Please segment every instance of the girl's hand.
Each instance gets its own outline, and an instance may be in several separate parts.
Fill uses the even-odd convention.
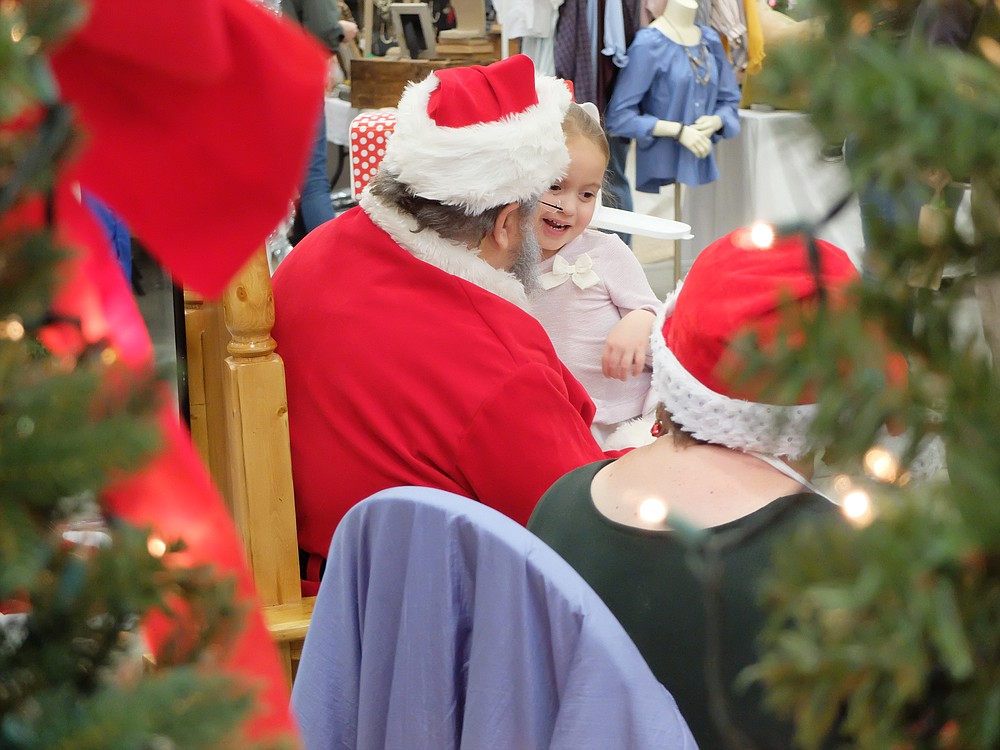
[[[637,376],[643,371],[652,328],[655,318],[653,313],[643,310],[634,310],[623,317],[609,332],[602,355],[602,370],[605,377],[618,379],[624,381],[630,376]]]

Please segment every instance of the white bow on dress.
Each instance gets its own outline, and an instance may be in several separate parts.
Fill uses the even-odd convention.
[[[589,254],[583,253],[577,260],[575,264],[570,264],[560,255],[555,256],[552,271],[540,275],[539,282],[543,289],[548,290],[560,285],[570,277],[578,288],[585,289],[597,284],[600,280],[593,268],[593,262]]]

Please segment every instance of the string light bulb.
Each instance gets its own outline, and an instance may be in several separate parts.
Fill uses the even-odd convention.
[[[165,554],[167,547],[166,543],[160,538],[156,536],[150,536],[147,542],[147,548],[151,556],[158,558],[160,558]]]
[[[861,489],[855,489],[846,494],[841,505],[842,512],[849,522],[858,527],[868,526],[874,518],[874,513],[872,507],[871,499],[867,492]]]
[[[857,12],[851,17],[850,24],[852,33],[859,36],[866,36],[870,34],[874,27],[874,20],[872,15],[867,12]]]
[[[13,342],[17,342],[21,340],[25,333],[25,328],[20,318],[16,316],[11,316],[4,320],[0,325],[0,338],[5,338]]]
[[[838,474],[833,481],[833,486],[836,492],[840,495],[845,495],[852,490],[853,484],[849,476],[845,474]]]
[[[667,517],[668,513],[666,504],[661,499],[650,497],[641,502],[638,508],[638,514],[641,520],[646,524],[655,525],[663,524]]]
[[[689,521],[683,515],[671,512],[668,503],[659,497],[652,496],[642,499],[634,509],[639,521],[644,527],[656,530],[670,530],[677,533],[684,543],[694,545],[700,544],[708,532]]]
[[[884,448],[876,446],[868,450],[864,457],[864,464],[867,474],[877,480],[886,483],[891,483],[897,480],[899,472],[899,465],[894,455]]]
[[[774,229],[771,225],[764,222],[755,222],[750,229],[750,239],[756,249],[770,249],[773,245],[775,238],[775,234]]]

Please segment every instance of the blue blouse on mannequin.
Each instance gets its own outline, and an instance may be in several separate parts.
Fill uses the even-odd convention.
[[[620,74],[605,116],[607,128],[614,135],[636,139],[636,190],[657,193],[661,186],[679,182],[690,185],[702,185],[713,181],[719,177],[713,154],[700,159],[671,137],[654,137],[651,132],[659,119],[691,125],[699,116],[714,114],[722,118],[723,128],[711,137],[713,141],[738,135],[740,128],[738,109],[741,96],[734,72],[717,33],[709,27],[698,24],[703,39],[697,45],[687,46],[675,42],[655,28],[646,28],[639,31],[628,51],[629,62]]]

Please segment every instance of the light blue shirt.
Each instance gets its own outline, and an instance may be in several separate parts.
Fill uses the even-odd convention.
[[[622,0],[607,0],[605,5],[604,26],[604,46],[602,50],[602,54],[611,58],[615,66],[619,68],[625,67],[628,61],[624,27],[624,16],[622,4]]]
[[[675,121],[689,126],[702,115],[713,114],[721,117],[724,126],[712,138],[713,142],[738,135],[740,128],[738,109],[741,96],[732,66],[727,57],[717,32],[701,24],[702,41],[697,45],[686,47],[673,41],[653,27],[639,30],[628,50],[628,63],[620,73],[605,116],[606,127],[613,135],[636,139],[636,190],[657,193],[661,186],[678,182],[690,185],[703,185],[720,177],[713,154],[700,159],[672,138],[652,136],[652,131],[658,120]],[[708,69],[707,83],[698,82],[688,55],[700,62],[703,57]]]

